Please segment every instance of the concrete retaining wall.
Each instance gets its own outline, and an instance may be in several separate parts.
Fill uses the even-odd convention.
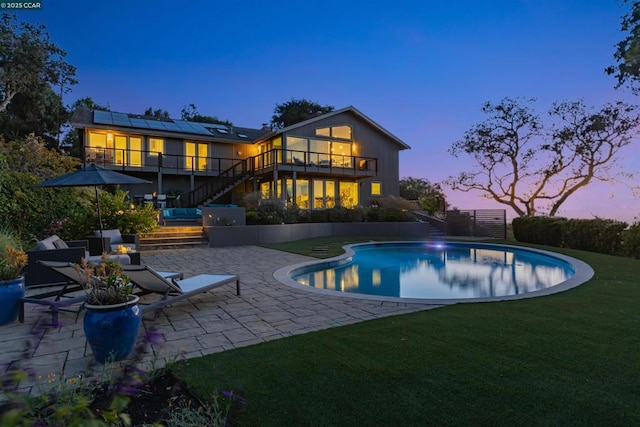
[[[368,222],[364,223],[319,223],[297,224],[235,226],[204,226],[205,232],[208,237],[210,247],[236,246],[243,245],[256,245],[270,243],[277,243],[300,240],[308,238],[328,236],[359,236],[386,237],[429,238],[430,228],[427,223],[409,222]]]
[[[238,226],[245,226],[246,224],[245,217],[246,219],[245,208],[241,207],[237,207],[233,208],[229,207],[202,207],[202,223],[204,227],[219,226],[226,226],[228,222]]]

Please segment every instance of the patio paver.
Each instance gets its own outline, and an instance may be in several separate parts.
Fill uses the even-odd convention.
[[[213,248],[201,247],[189,249],[142,251],[142,263],[159,270],[184,272],[186,277],[204,273],[239,274],[242,296],[235,296],[235,286],[221,287],[164,308],[155,320],[144,320],[138,343],[147,331],[154,330],[165,336],[161,343],[151,343],[152,354],[146,355],[142,360],[150,365],[155,358],[154,366],[162,366],[165,360],[174,360],[179,357],[195,357],[304,333],[381,317],[402,314],[433,308],[438,306],[419,303],[393,303],[322,295],[292,288],[273,279],[273,272],[284,266],[311,260],[311,258],[255,246]],[[4,370],[8,363],[20,361],[26,339],[32,345],[28,352],[34,358],[25,364],[44,376],[54,372],[58,374],[63,371],[67,377],[91,371],[93,359],[82,330],[82,313],[76,323],[76,314],[62,312],[60,316],[61,327],[44,329],[38,326],[38,319],[50,322],[51,316],[40,306],[27,304],[24,324],[14,323],[0,327],[0,359]]]

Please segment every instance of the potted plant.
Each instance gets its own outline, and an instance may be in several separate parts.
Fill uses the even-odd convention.
[[[13,233],[5,229],[0,229],[0,325],[8,324],[16,320],[18,316],[18,304],[20,299],[24,296],[25,292],[23,270],[27,263],[27,256],[25,252],[21,250],[20,243]]]
[[[122,360],[130,355],[134,348],[141,323],[141,312],[138,306],[139,297],[133,294],[133,285],[129,279],[123,272],[122,265],[103,257],[101,263],[94,265],[89,265],[84,258],[81,264],[76,266],[87,293],[86,311],[83,322],[85,335],[97,361],[101,362]]]

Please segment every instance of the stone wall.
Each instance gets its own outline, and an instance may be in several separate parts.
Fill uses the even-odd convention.
[[[431,229],[428,223],[410,222],[365,222],[361,223],[314,223],[296,224],[233,226],[204,226],[205,232],[208,238],[210,247],[236,246],[243,245],[256,245],[270,243],[279,243],[316,237],[335,236],[360,236],[383,237],[416,238],[429,239]]]

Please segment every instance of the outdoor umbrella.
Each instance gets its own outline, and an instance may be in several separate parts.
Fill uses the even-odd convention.
[[[98,186],[108,185],[143,184],[152,182],[102,168],[92,164],[89,166],[78,170],[55,178],[50,179],[34,185],[36,187],[71,187],[94,186],[97,206],[101,243],[103,229],[98,192]]]

